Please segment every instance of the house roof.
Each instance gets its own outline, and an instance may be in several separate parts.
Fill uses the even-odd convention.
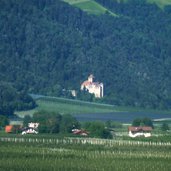
[[[93,85],[97,87],[101,85],[103,83],[95,82],[84,81],[82,84],[82,86],[86,86],[84,87],[91,85]]]
[[[128,131],[136,132],[143,131],[152,131],[152,127],[146,126],[138,126],[140,127],[129,126],[128,129]]]

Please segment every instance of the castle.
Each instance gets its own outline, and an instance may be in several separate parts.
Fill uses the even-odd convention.
[[[104,94],[103,89],[104,91],[104,88],[103,83],[95,82],[93,82],[94,76],[91,74],[88,78],[88,80],[84,81],[81,85],[81,89],[82,91],[85,87],[86,90],[88,90],[88,92],[94,94],[96,98],[102,98]]]

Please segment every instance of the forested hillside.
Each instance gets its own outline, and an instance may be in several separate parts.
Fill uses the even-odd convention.
[[[58,96],[62,96],[62,89],[75,89],[79,90],[81,82],[91,73],[95,74],[96,79],[104,83],[105,89],[105,96],[104,101],[116,105],[126,105],[148,107],[152,108],[167,109],[171,108],[171,6],[166,6],[161,10],[157,5],[147,3],[143,0],[131,0],[126,3],[119,3],[114,0],[95,0],[100,4],[120,17],[115,17],[107,13],[100,15],[90,15],[64,2],[56,0],[0,0],[0,81],[4,81],[15,86],[17,90],[28,91],[29,93],[53,95]]]

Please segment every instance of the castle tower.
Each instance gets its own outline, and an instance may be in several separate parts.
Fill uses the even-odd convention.
[[[88,81],[92,83],[93,83],[94,76],[92,74],[88,77]]]

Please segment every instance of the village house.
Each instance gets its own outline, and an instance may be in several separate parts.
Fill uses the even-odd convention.
[[[85,87],[86,91],[87,89],[89,93],[94,94],[96,98],[102,98],[104,94],[104,88],[103,83],[95,82],[94,81],[94,76],[91,74],[88,78],[88,80],[84,81],[81,85],[81,89],[82,91]]]
[[[152,127],[146,126],[141,126],[137,127],[129,126],[128,128],[128,132],[129,136],[135,138],[133,137],[138,137],[142,136],[147,137],[151,137],[151,135]]]

